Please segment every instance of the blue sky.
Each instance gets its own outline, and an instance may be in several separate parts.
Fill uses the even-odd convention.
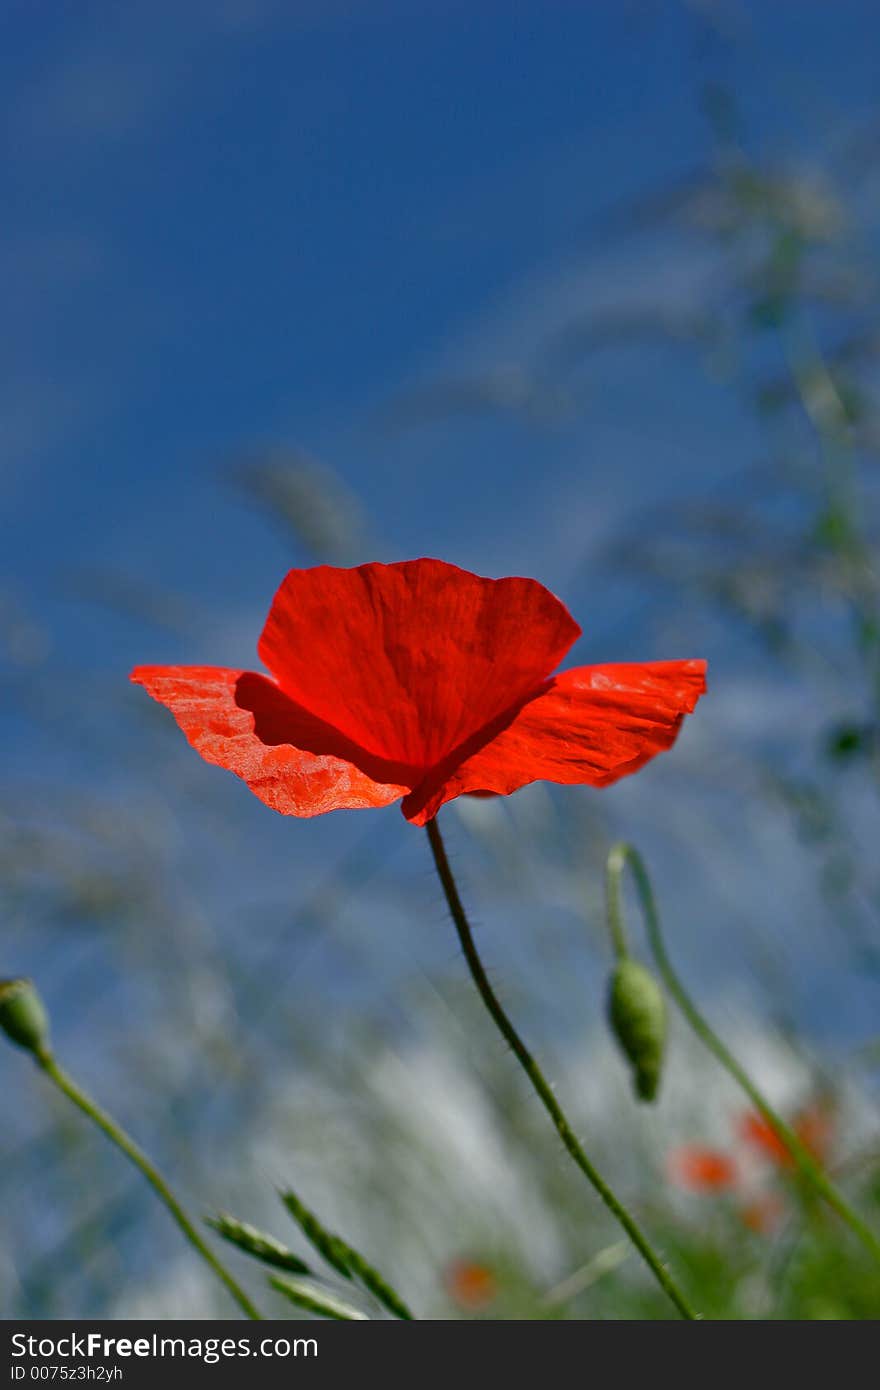
[[[267,442],[299,446],[325,459],[366,502],[385,558],[436,552],[492,572],[525,568],[563,589],[582,543],[636,493],[689,483],[710,452],[720,472],[733,458],[722,396],[678,409],[688,378],[655,357],[624,381],[600,375],[588,409],[556,431],[497,420],[431,429],[383,430],[382,410],[411,384],[494,365],[520,368],[573,295],[588,304],[687,278],[690,268],[628,246],[585,249],[586,230],[620,200],[692,170],[709,148],[696,97],[707,51],[698,6],[594,3],[229,3],[7,4],[2,21],[4,224],[0,246],[6,331],[0,421],[4,569],[22,592],[52,604],[67,572],[86,565],[124,568],[231,608],[262,604],[289,557],[221,482],[231,454]],[[871,113],[877,12],[871,4],[785,4],[731,8],[740,46],[723,60],[767,149],[803,151]]]

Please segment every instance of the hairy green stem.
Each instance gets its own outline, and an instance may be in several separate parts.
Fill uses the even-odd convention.
[[[607,860],[607,892],[608,922],[616,952],[625,935],[621,896],[621,882],[626,867],[631,870],[643,911],[647,937],[656,963],[667,989],[696,1035],[739,1085],[788,1152],[801,1175],[836,1212],[876,1259],[880,1262],[880,1242],[849,1204],[794,1131],[779,1115],[706,1021],[680,981],[667,954],[654,894],[646,868],[636,849],[629,844],[617,844],[612,849]]]
[[[538,1097],[550,1116],[566,1150],[622,1227],[681,1316],[687,1319],[697,1319],[698,1315],[680,1290],[663,1262],[629,1212],[586,1155],[544,1075],[505,1012],[490,983],[477,950],[472,933],[449,863],[437,821],[432,819],[426,828],[437,871],[471,975],[484,1004],[499,1031],[512,1050]]]
[[[246,1316],[254,1320],[260,1320],[261,1315],[247,1296],[209,1248],[185,1213],[165,1181],[137,1144],[89,1096],[85,1094],[58,1064],[49,1050],[42,1049],[35,1053],[36,1061],[43,1071],[65,1096],[103,1132],[110,1140],[140,1171],[165,1205],[187,1239],[224,1285]]]

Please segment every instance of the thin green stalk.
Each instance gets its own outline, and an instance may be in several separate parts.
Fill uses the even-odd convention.
[[[254,1320],[260,1320],[261,1316],[246,1294],[223,1266],[192,1224],[163,1178],[136,1143],[65,1073],[48,1050],[44,1048],[34,1053],[37,1062],[43,1071],[67,1098],[85,1114],[140,1171],[165,1205],[187,1239],[225,1286],[246,1316]]]
[[[610,852],[607,863],[607,891],[608,921],[615,947],[625,938],[621,900],[621,880],[627,865],[631,870],[643,911],[647,936],[656,963],[667,989],[696,1035],[734,1079],[789,1153],[801,1175],[844,1221],[872,1255],[880,1262],[880,1242],[849,1204],[790,1126],[783,1120],[715,1033],[696,1006],[676,974],[666,950],[655,899],[647,870],[637,850],[629,844],[617,844]]]
[[[865,530],[852,431],[846,405],[814,335],[804,321],[799,330],[790,330],[782,339],[790,374],[800,403],[816,437],[820,458],[824,465],[828,506],[843,518],[842,529],[831,544],[843,567],[846,581],[850,589],[850,604],[855,620],[858,644],[870,678],[873,704],[880,707],[880,603],[874,573],[870,540]]]
[[[586,1155],[544,1075],[505,1012],[490,983],[477,950],[472,933],[449,863],[436,819],[431,819],[426,828],[436,867],[470,972],[482,1000],[499,1031],[512,1050],[541,1102],[551,1118],[565,1148],[632,1241],[661,1287],[683,1318],[695,1320],[699,1317],[677,1285],[666,1267],[632,1216]]]

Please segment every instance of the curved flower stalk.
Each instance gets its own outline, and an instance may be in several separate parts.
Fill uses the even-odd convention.
[[[837,1213],[870,1253],[880,1262],[880,1241],[844,1198],[797,1133],[777,1112],[723,1043],[700,1012],[678,977],[666,950],[652,885],[642,858],[632,845],[621,843],[614,846],[608,855],[606,877],[608,924],[617,953],[626,942],[621,895],[622,878],[627,867],[631,870],[641,905],[647,937],[659,972],[667,989],[694,1033],[735,1080],[791,1159],[802,1177]]]
[[[498,1030],[508,1044],[553,1123],[566,1150],[637,1249],[658,1283],[683,1318],[695,1320],[699,1317],[632,1215],[588,1157],[543,1073],[504,1010],[486,974],[449,863],[437,820],[432,819],[426,828],[436,867],[470,972],[483,1002]]]
[[[261,1315],[249,1298],[203,1240],[165,1180],[140,1147],[97,1103],[90,1098],[56,1062],[50,1043],[49,1021],[43,1003],[29,980],[0,980],[0,1027],[12,1041],[30,1053],[45,1075],[83,1114],[87,1116],[142,1174],[166,1207],[185,1237],[223,1285],[245,1315],[254,1320],[261,1320]]]

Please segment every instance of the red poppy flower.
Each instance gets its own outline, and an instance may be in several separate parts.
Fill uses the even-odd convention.
[[[681,1187],[694,1191],[717,1191],[733,1188],[738,1182],[738,1173],[735,1161],[722,1151],[692,1142],[675,1149],[669,1156],[668,1164],[670,1177]]]
[[[507,794],[535,780],[603,786],[629,774],[674,743],[681,723],[705,689],[705,662],[687,661],[581,667],[551,675],[581,631],[562,603],[537,582],[526,578],[485,579],[433,558],[392,564],[367,564],[350,570],[325,566],[288,572],[275,597],[257,649],[271,675],[212,667],[138,667],[130,677],[171,710],[190,744],[207,760],[235,772],[267,804],[285,815],[312,816],[336,809],[384,806],[402,797],[403,815],[419,826],[431,819],[443,803],[463,793]]]

